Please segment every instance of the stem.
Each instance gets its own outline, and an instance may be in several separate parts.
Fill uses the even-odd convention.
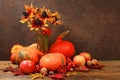
[[[44,47],[45,47],[45,51],[48,52],[48,44],[49,46],[48,42],[49,44],[48,40],[48,36],[45,36]]]
[[[58,36],[59,37],[64,38],[64,36],[65,36],[71,31],[65,31]]]
[[[62,37],[63,38],[71,31],[65,31],[59,35],[56,40],[56,42],[62,41]]]
[[[48,36],[43,35],[39,30],[37,33],[37,40],[38,46],[37,47],[40,51],[44,52],[48,52]]]

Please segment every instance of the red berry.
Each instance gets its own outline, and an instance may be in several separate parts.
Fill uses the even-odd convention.
[[[41,67],[39,66],[41,65],[36,65],[34,72],[37,72],[35,73],[40,72]]]

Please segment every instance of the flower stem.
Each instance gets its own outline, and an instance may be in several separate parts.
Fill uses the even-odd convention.
[[[41,51],[46,53],[47,51],[48,53],[48,36],[43,35],[39,30],[37,33],[37,39],[38,47],[37,48]]]
[[[48,52],[48,36],[44,36],[45,39],[44,44],[44,48],[45,52]]]

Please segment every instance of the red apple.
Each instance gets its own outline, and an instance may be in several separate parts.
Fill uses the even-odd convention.
[[[74,55],[73,62],[74,62],[76,66],[81,66],[85,65],[85,58],[84,57],[80,55],[76,55],[75,57]]]
[[[22,73],[27,74],[28,74],[33,72],[35,68],[35,63],[33,61],[27,60],[23,60],[20,64],[20,69]]]
[[[91,60],[91,56],[90,53],[86,52],[81,52],[80,55],[84,57],[86,62],[90,60]]]

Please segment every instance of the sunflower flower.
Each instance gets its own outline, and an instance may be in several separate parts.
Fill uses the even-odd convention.
[[[29,18],[33,17],[34,10],[35,10],[32,4],[30,6],[26,5],[25,6],[26,11],[24,12],[23,13],[24,16],[22,16],[22,20],[19,21],[22,23],[24,23],[29,20]]]
[[[22,20],[19,21],[22,23],[26,23],[27,22],[28,23],[28,27],[30,27],[30,30],[37,30],[44,31],[42,30],[43,28],[45,32],[46,29],[48,32],[48,27],[47,27],[49,24],[56,25],[63,23],[57,19],[61,18],[60,17],[59,13],[55,12],[51,12],[50,9],[44,8],[46,7],[38,8],[34,8],[32,4],[30,6],[26,5],[25,6],[25,10],[27,11],[23,12]],[[50,33],[50,29],[49,27],[49,31]]]

